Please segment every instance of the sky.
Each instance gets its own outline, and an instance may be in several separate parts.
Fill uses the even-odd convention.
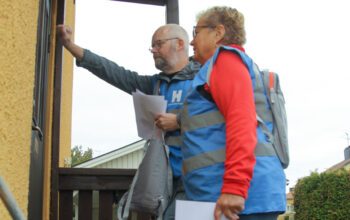
[[[344,160],[344,150],[349,144],[346,133],[350,134],[350,103],[348,86],[350,82],[350,35],[348,5],[347,0],[201,0],[179,0],[180,24],[188,31],[191,40],[192,27],[196,24],[196,15],[201,11],[213,6],[227,5],[236,8],[244,14],[247,37],[247,42],[244,46],[248,55],[262,68],[267,68],[280,74],[281,85],[285,98],[288,117],[289,143],[291,160],[290,165],[285,171],[291,187],[295,185],[298,179],[307,176],[314,171],[323,172],[328,168]],[[76,0],[75,43],[105,57],[128,69],[135,71],[142,75],[151,75],[159,72],[155,67],[149,49],[153,32],[160,26],[165,24],[165,7],[103,0]],[[82,145],[84,149],[92,147],[95,157],[139,140],[137,133],[132,97],[96,77],[82,68],[74,67],[73,97],[72,146]],[[194,54],[190,48],[190,55]]]

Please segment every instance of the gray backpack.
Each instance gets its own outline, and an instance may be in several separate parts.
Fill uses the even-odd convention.
[[[164,211],[167,206],[172,195],[173,185],[173,176],[169,158],[169,151],[168,146],[165,144],[164,135],[162,140],[151,139],[146,141],[144,148],[145,153],[131,184],[130,189],[123,195],[118,204],[117,216],[119,220],[127,220],[130,211],[142,212],[157,217],[157,220],[162,220]],[[159,94],[160,80],[157,80],[155,84],[153,94],[158,95]]]
[[[149,214],[156,217],[161,220],[164,211],[167,206],[172,194],[172,171],[169,162],[169,152],[168,148],[164,143],[164,141],[154,140],[148,140],[145,145],[145,154],[134,177],[129,190],[122,197],[118,204],[118,209],[117,214],[119,220],[127,219],[129,215],[129,211],[135,211]]]
[[[263,131],[269,138],[275,150],[284,169],[288,167],[289,163],[289,156],[288,135],[287,116],[285,106],[285,102],[282,90],[281,90],[279,78],[278,74],[267,70],[260,71],[258,67],[255,65],[254,71],[256,75],[256,79],[259,79],[261,77],[263,85],[262,84],[267,100],[269,107],[270,105],[273,122],[273,129],[272,134],[268,129],[261,117],[264,112],[259,112],[257,107],[257,114],[258,122],[262,124]],[[259,87],[259,83],[256,83],[256,87]]]
[[[254,88],[254,94],[261,93],[265,94],[267,103],[270,107],[270,109],[265,108],[266,104],[259,101],[255,100],[257,120],[261,126],[264,133],[272,144],[279,159],[283,168],[287,168],[289,164],[289,155],[288,136],[287,115],[286,113],[284,96],[280,86],[279,77],[277,73],[271,72],[267,70],[261,71],[258,66],[254,63],[253,68],[255,76],[255,81],[253,82]],[[263,119],[268,117],[270,113],[272,117],[273,128],[272,133]],[[207,72],[211,72],[213,64],[213,59],[211,59]],[[210,74],[207,74],[209,78]],[[207,81],[209,82],[208,78]]]

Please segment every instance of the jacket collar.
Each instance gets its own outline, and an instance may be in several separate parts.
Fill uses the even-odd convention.
[[[200,68],[200,64],[197,62],[191,60],[185,67],[174,76],[170,78],[168,75],[163,72],[162,71],[159,75],[159,79],[163,80],[167,82],[173,81],[176,80],[186,80],[193,79],[195,75],[199,70]]]

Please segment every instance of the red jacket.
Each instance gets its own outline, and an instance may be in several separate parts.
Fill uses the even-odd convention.
[[[256,133],[256,128],[257,124],[253,90],[251,81],[248,70],[239,57],[239,56],[228,51],[220,52],[212,70],[210,78],[210,87],[205,85],[206,90],[211,94],[220,111],[224,117],[226,122],[226,153],[225,170],[222,191],[222,193],[228,193],[242,196],[246,199],[248,192],[249,184],[252,177],[255,161],[254,150],[257,142]],[[236,45],[229,45],[243,51],[244,49]]]

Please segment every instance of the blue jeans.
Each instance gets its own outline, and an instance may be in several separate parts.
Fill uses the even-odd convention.
[[[239,219],[242,220],[277,220],[277,218],[279,214],[280,213],[260,213],[258,214],[241,215],[239,215]]]

